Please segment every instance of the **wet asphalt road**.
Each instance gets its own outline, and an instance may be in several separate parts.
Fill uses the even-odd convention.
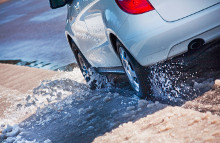
[[[65,37],[64,31],[66,19],[67,12],[67,8],[65,7],[55,10],[50,9],[48,0],[11,0],[0,5],[0,56],[0,60],[20,60],[34,63],[30,66],[33,66],[48,69],[53,69],[67,65],[71,63],[75,62],[72,52],[69,46]]]

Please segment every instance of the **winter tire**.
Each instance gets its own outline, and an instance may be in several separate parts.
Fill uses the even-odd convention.
[[[150,98],[151,88],[150,89],[149,74],[149,70],[146,69],[137,62],[133,57],[127,50],[123,44],[118,40],[116,41],[116,45],[118,53],[120,59],[126,75],[129,81],[131,86],[134,90],[137,93],[138,97],[143,99],[146,98]]]

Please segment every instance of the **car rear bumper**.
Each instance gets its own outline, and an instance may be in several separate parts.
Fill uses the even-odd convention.
[[[118,36],[128,50],[134,57],[142,66],[148,66],[167,59],[178,55],[188,51],[188,44],[193,40],[199,38],[203,39],[206,43],[215,39],[220,36],[220,4],[219,4],[212,7],[190,16],[180,20],[173,22],[166,22],[160,17],[156,11],[151,12],[139,15],[129,15],[126,22],[123,24],[118,32]]]

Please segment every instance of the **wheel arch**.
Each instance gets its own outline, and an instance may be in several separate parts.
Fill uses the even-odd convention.
[[[116,45],[117,41],[117,40],[122,44],[127,51],[128,53],[129,51],[129,55],[130,53],[132,57],[136,60],[132,53],[130,51],[123,42],[118,36],[115,35],[117,34],[111,33],[109,35],[109,39],[112,47],[115,52],[117,55],[118,56],[119,56],[119,52],[117,48],[117,43]],[[138,63],[140,64],[139,61]]]
[[[74,48],[77,48],[78,50],[78,48],[72,37],[68,34],[66,34],[67,40],[72,51],[74,50]],[[73,46],[74,46],[74,47],[73,47]]]
[[[118,50],[116,44],[116,42],[118,38],[112,33],[110,33],[109,36],[110,42],[112,47],[116,54],[118,54]]]
[[[118,55],[118,50],[116,44],[118,39],[118,41],[119,41],[124,45],[123,41],[117,36],[115,35],[118,35],[113,32],[110,32],[109,35],[109,40],[112,47],[115,53]],[[129,51],[125,45],[124,47]]]
[[[66,36],[67,38],[67,42],[68,40],[69,45],[71,48],[72,50],[72,43],[74,43],[74,42],[70,35],[68,33]]]

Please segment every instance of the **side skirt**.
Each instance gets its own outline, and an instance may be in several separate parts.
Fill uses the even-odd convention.
[[[100,73],[105,73],[120,74],[124,74],[125,73],[123,67],[96,67],[95,70]]]

